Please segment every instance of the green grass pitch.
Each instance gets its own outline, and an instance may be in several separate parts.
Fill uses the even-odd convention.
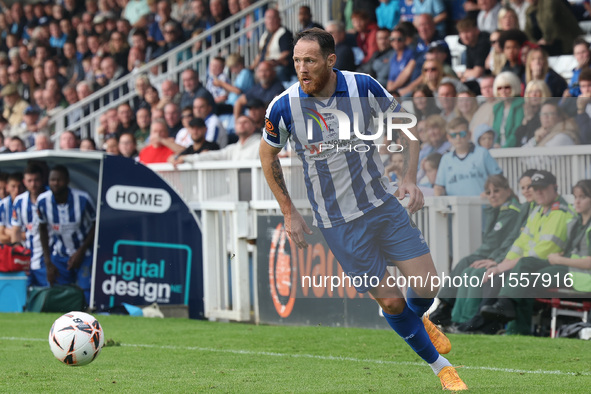
[[[394,332],[387,330],[372,330],[348,328],[263,326],[178,319],[152,319],[122,316],[97,316],[103,327],[106,339],[112,339],[121,345],[105,347],[94,363],[81,367],[68,367],[54,358],[47,342],[48,332],[58,314],[0,314],[0,393],[124,392],[122,393],[263,392],[268,393],[291,392],[371,392],[416,393],[441,391],[439,380]],[[579,340],[525,337],[449,335],[454,347],[447,358],[455,365],[463,365],[458,371],[473,393],[587,393],[591,391],[591,342]]]

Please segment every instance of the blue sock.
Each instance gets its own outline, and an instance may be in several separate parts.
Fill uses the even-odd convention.
[[[395,315],[390,315],[383,311],[383,314],[389,324],[399,336],[401,336],[414,351],[424,360],[430,364],[435,362],[438,358],[439,354],[432,343],[426,331],[422,322],[418,317],[409,307],[405,307],[402,313]]]
[[[417,316],[422,317],[425,312],[430,308],[434,301],[433,298],[422,298],[417,294],[414,291],[411,287],[408,287],[406,295],[406,301],[408,306]]]

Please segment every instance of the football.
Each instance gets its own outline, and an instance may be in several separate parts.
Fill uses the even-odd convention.
[[[64,314],[55,321],[52,326],[49,335],[49,345],[55,357],[65,364],[72,366],[80,366],[88,364],[94,360],[100,353],[104,343],[104,336],[103,331],[97,319],[86,313],[74,311]]]

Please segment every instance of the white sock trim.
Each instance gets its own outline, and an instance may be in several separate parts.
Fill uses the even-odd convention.
[[[451,366],[451,363],[444,357],[440,355],[439,355],[438,359],[434,362],[429,364],[436,376],[437,375],[438,375],[444,367],[449,366]]]

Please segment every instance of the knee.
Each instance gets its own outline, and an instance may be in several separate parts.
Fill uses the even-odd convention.
[[[406,305],[406,302],[404,298],[385,298],[383,299],[379,299],[378,302],[381,307],[385,313],[392,315],[396,315],[402,313]]]

